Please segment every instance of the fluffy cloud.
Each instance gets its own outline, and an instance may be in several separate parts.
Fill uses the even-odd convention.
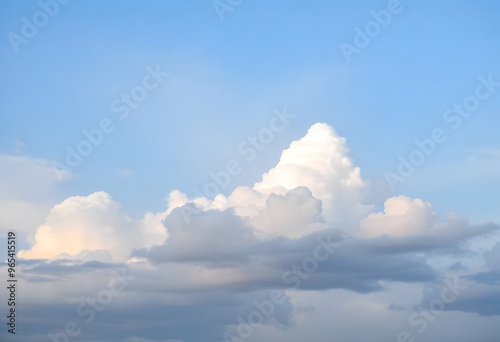
[[[220,194],[213,199],[202,197],[191,199],[176,189],[169,194],[169,205],[168,212],[189,202],[193,203],[203,210],[233,208],[236,214],[246,218],[252,226],[259,229],[258,234],[262,236],[282,236],[295,238],[323,228],[322,223],[353,226],[374,207],[365,201],[371,196],[367,196],[368,183],[361,176],[360,169],[353,164],[345,138],[338,135],[331,126],[321,123],[313,124],[302,139],[292,142],[289,148],[283,151],[279,161],[276,166],[264,174],[261,181],[257,183],[251,188],[243,186],[237,188],[227,197]],[[190,216],[191,210],[185,215]]]
[[[359,167],[355,167],[348,155],[349,151],[345,138],[338,135],[331,126],[323,123],[318,123],[311,126],[305,136],[299,140],[291,143],[290,148],[283,151],[278,164],[268,172],[264,174],[261,182],[256,184],[255,188],[259,190],[270,190],[275,187],[284,186],[287,190],[300,186],[308,186],[317,197],[322,199],[331,198],[332,189],[328,186],[335,184],[356,189],[363,186]]]
[[[114,261],[126,261],[130,251],[138,246],[150,246],[155,242],[160,243],[167,235],[161,224],[161,218],[157,215],[147,214],[142,222],[135,222],[120,210],[120,204],[115,201],[106,192],[98,192],[85,196],[77,196],[71,197],[52,208],[43,225],[38,228],[35,237],[35,242],[30,250],[19,252],[19,258],[50,258],[70,256],[85,259],[92,258],[104,261],[108,259],[108,253]]]
[[[305,187],[309,189],[314,197],[322,202],[324,216],[329,223],[353,223],[361,216],[369,212],[372,206],[364,204],[363,193],[368,183],[362,178],[360,168],[355,166],[349,155],[349,150],[345,138],[338,135],[331,126],[323,123],[317,123],[310,127],[307,133],[302,139],[292,142],[289,148],[284,150],[277,165],[262,176],[262,181],[254,185],[255,190],[265,194],[274,192],[280,194],[298,187]]]
[[[413,235],[427,231],[431,229],[432,222],[437,216],[433,209],[431,204],[420,199],[412,199],[406,196],[400,196],[387,199],[384,204],[384,213],[372,213],[362,220],[360,224],[362,232],[365,236],[374,237],[382,235],[397,236],[402,236]]]
[[[267,197],[265,209],[260,212],[259,216],[252,220],[253,224],[264,232],[276,236],[287,236],[293,238],[297,238],[314,231],[317,231],[323,228],[322,223],[325,223],[322,211],[322,202],[313,196],[310,190],[306,187],[298,187],[289,191],[282,195],[272,193]]]
[[[232,214],[230,210],[223,211],[211,210],[198,215],[188,222],[184,220],[179,210],[175,210],[165,219],[165,224],[168,228],[169,234],[169,238],[167,242],[161,246],[151,248],[151,257],[156,260],[173,260],[185,262],[212,262],[217,261],[221,263],[233,263],[240,259],[250,257],[241,252],[257,242],[252,230],[238,217]]]

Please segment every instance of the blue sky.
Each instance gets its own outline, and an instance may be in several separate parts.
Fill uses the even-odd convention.
[[[347,141],[353,163],[360,168],[362,177],[384,188],[386,172],[396,172],[400,155],[406,158],[416,148],[413,140],[429,138],[435,128],[442,128],[448,137],[404,183],[398,184],[390,194],[384,189],[370,197],[377,211],[388,197],[402,195],[429,201],[441,217],[454,210],[473,224],[500,222],[500,138],[498,134],[500,90],[495,90],[455,131],[443,118],[443,112],[475,92],[480,76],[500,81],[500,40],[499,3],[495,1],[400,1],[400,9],[359,54],[352,54],[350,63],[342,52],[341,43],[354,44],[357,27],[363,29],[373,18],[371,11],[387,10],[389,1],[243,1],[220,18],[211,1],[72,1],[59,5],[59,11],[25,43],[13,47],[8,34],[22,35],[23,17],[31,19],[41,9],[37,1],[10,1],[0,4],[0,30],[5,38],[0,41],[0,94],[0,156],[26,157],[27,170],[32,160],[65,164],[66,146],[75,147],[84,137],[81,131],[95,129],[105,117],[116,126],[63,181],[54,181],[52,176],[20,171],[3,158],[4,186],[11,185],[0,202],[19,201],[37,208],[32,222],[24,222],[20,243],[27,250],[37,229],[52,207],[73,196],[87,196],[96,192],[106,192],[133,220],[140,220],[147,212],[158,213],[168,208],[167,197],[176,188],[190,198],[210,180],[209,173],[223,170],[229,160],[239,160],[243,170],[220,192],[227,197],[239,186],[251,186],[261,180],[263,174],[277,165],[282,151],[304,136],[315,122],[326,123]],[[275,109],[286,109],[296,117],[249,163],[237,151],[239,145],[268,126]],[[112,103],[141,83],[149,68],[158,68],[169,74],[123,121],[112,109]]]
[[[353,42],[355,26],[361,26],[370,19],[370,11],[383,9],[386,4],[374,1],[353,4],[346,1],[280,2],[244,2],[219,20],[211,2],[150,1],[147,6],[137,2],[105,3],[90,2],[69,2],[16,55],[7,39],[2,40],[2,93],[6,95],[1,108],[4,115],[0,145],[3,153],[13,153],[15,140],[24,142],[23,153],[52,160],[64,160],[66,145],[76,144],[82,137],[80,130],[94,128],[102,117],[111,116],[109,106],[115,97],[134,86],[143,76],[145,66],[159,64],[171,75],[161,88],[153,92],[128,121],[122,123],[75,171],[77,178],[65,186],[67,193],[85,193],[99,188],[110,192],[139,215],[152,206],[159,209],[165,192],[177,187],[187,192],[205,182],[209,171],[219,169],[234,152],[234,146],[258,129],[274,107],[286,106],[298,115],[291,128],[259,156],[259,162],[247,168],[238,183],[249,184],[268,168],[291,139],[302,135],[313,122],[328,122],[347,137],[355,159],[366,175],[376,177],[395,165],[398,155],[411,151],[413,139],[425,136],[440,124],[442,111],[472,90],[478,75],[499,74],[498,24],[494,15],[497,4],[491,1],[451,3],[401,2],[402,12],[348,65],[339,47],[340,42]],[[467,148],[498,147],[496,131],[499,118],[493,114],[499,100],[494,98],[486,103],[415,176],[415,180],[432,179],[432,167],[461,163]],[[36,2],[3,4],[1,27],[4,32],[21,32],[20,17],[35,13],[38,7]],[[452,202],[472,215],[485,209],[459,199],[471,194],[472,189],[446,199],[449,205],[442,210],[453,210]],[[427,191],[410,187],[411,194],[440,198],[440,191]],[[132,169],[135,175],[130,179],[117,176],[120,169]]]

